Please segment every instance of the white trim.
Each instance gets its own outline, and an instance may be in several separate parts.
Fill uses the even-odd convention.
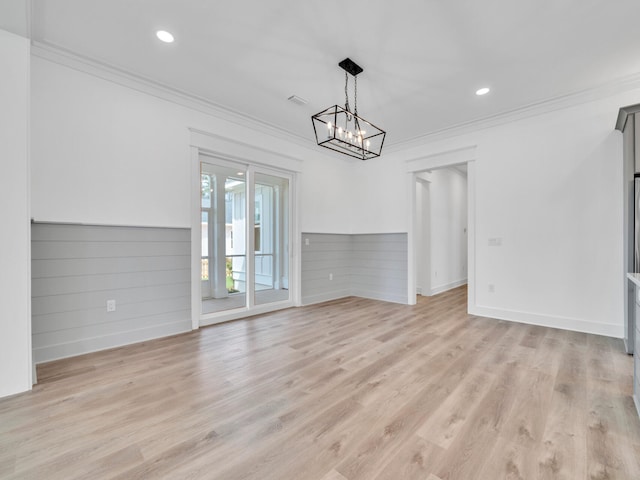
[[[476,303],[476,160],[467,162],[467,231],[468,235],[467,240],[467,290],[468,304],[467,308],[469,312]]]
[[[640,414],[640,401],[638,397],[638,395],[633,395],[634,405],[635,403],[636,410],[638,413],[639,416]]]
[[[436,168],[448,167],[466,163],[476,160],[477,156],[477,145],[473,144],[465,147],[442,151],[437,152],[412,158],[406,160],[407,166],[407,171],[417,173]]]
[[[632,346],[626,337],[624,338],[623,339],[623,343],[625,348],[625,352],[626,352],[629,354],[633,354],[633,351]],[[625,304],[626,306],[626,303]]]
[[[200,153],[198,147],[190,147],[191,181],[191,316],[192,330],[199,329],[202,304],[201,297],[201,255],[202,249],[201,240],[201,212],[200,208],[201,196],[200,163]]]
[[[26,139],[27,143],[26,148],[26,167],[27,171],[26,190],[26,198],[27,218],[24,219],[27,232],[28,247],[26,268],[28,281],[26,286],[27,290],[27,333],[26,346],[29,358],[27,368],[27,373],[28,389],[31,390],[34,384],[37,383],[37,378],[32,341],[32,304],[31,306],[32,287],[31,230],[31,226],[30,222],[31,216],[31,128],[31,62],[27,61],[27,66],[28,90],[26,102],[27,103],[26,120]],[[27,3],[27,31],[30,32],[31,1]],[[27,48],[30,56],[31,47],[30,44]]]
[[[415,228],[417,210],[416,201],[416,185],[420,172],[436,168],[441,168],[466,163],[467,167],[467,230],[468,234],[467,243],[467,257],[468,311],[470,312],[475,305],[475,265],[476,257],[475,253],[476,231],[476,168],[477,148],[476,144],[465,147],[436,153],[407,160],[408,178],[409,184],[408,189],[409,195],[408,262],[407,268],[409,281],[409,305],[415,304],[416,298],[416,271]]]
[[[267,313],[287,308],[294,307],[293,301],[288,301],[267,303],[269,304],[254,305],[251,310],[245,307],[209,314],[202,314],[200,321],[200,325],[201,327],[219,324],[256,315]]]
[[[374,235],[399,235],[397,234],[403,235],[408,233],[405,231],[400,231],[394,230],[392,231],[383,231],[369,232],[347,233],[341,233],[333,231],[321,232],[323,231],[308,231],[300,232],[305,234],[314,235],[343,235],[350,236],[355,235],[353,236]]]
[[[283,173],[300,172],[303,160],[271,149],[260,147],[223,136],[193,128],[189,128],[190,136],[190,145],[196,147],[203,153],[229,162],[238,163],[247,166],[250,164],[262,167],[270,168]],[[228,153],[232,151],[237,152],[236,155]],[[284,168],[280,167],[284,164]]]
[[[616,324],[607,324],[566,317],[553,316],[528,312],[495,308],[482,306],[475,306],[469,309],[469,314],[514,322],[567,330],[612,337],[617,338],[622,338],[623,334],[623,326]]]
[[[305,297],[305,303],[301,304],[302,306],[306,306],[340,299],[345,298],[352,296],[352,291],[342,289],[329,292],[325,292],[320,294],[312,295]]]
[[[297,208],[296,171],[279,168],[268,163],[263,163],[252,161],[257,152],[263,152],[258,158],[264,158],[264,152],[276,155],[278,153],[263,149],[259,149],[247,144],[244,153],[248,153],[247,157],[240,158],[219,152],[241,143],[218,135],[196,129],[189,128],[191,135],[191,169],[192,183],[191,227],[192,235],[191,262],[192,268],[191,283],[192,325],[193,329],[294,306],[294,302],[299,304],[300,292],[300,250],[297,239],[300,235]],[[248,289],[246,293],[250,308],[245,307],[202,315],[202,287],[200,275],[200,268],[202,247],[201,242],[201,229],[200,168],[202,157],[211,157],[212,164],[245,169],[247,186],[251,184],[257,172],[287,178],[289,182],[289,212],[290,216],[289,229],[289,300],[261,305],[254,305],[253,289]],[[253,195],[247,190],[248,194],[245,205],[248,231],[253,231]],[[248,234],[247,252],[253,251],[253,236]],[[247,278],[253,277],[253,266],[247,262]],[[294,163],[298,166],[299,160],[291,156],[289,165]]]
[[[407,187],[409,207],[408,211],[407,248],[407,305],[416,305],[417,301],[416,287],[417,279],[417,269],[416,265],[417,261],[416,242],[417,209],[416,204],[416,191],[418,178],[416,173],[411,172],[407,175],[408,187]]]
[[[300,205],[300,191],[298,187],[299,173],[292,173],[292,183],[289,188],[290,192],[290,234],[289,245],[290,271],[289,288],[291,293],[290,297],[295,306],[302,306],[302,290],[301,286],[302,270],[302,251],[301,232],[300,227],[301,223],[300,210],[297,205]]]
[[[248,148],[252,151],[256,151],[260,153],[265,153],[271,156],[275,156],[279,160],[286,159],[298,163],[303,163],[302,159],[274,150],[257,146],[253,143],[246,142],[234,139],[224,136],[194,128],[189,128],[191,135],[192,142],[195,141],[202,145],[203,144],[208,144],[209,142],[208,137],[214,140],[209,150],[215,153],[215,149],[220,147],[220,142],[243,147]],[[260,162],[251,162],[254,164],[262,165],[262,164],[270,166],[270,163]]]
[[[189,332],[190,330],[189,320],[185,318],[184,320],[174,321],[148,327],[107,335],[103,335],[91,338],[87,338],[34,349],[34,359],[35,363],[42,363],[85,354],[100,351],[108,350],[137,343]]]
[[[427,296],[431,296],[436,295],[461,286],[468,283],[467,277],[447,284],[441,285],[431,289],[430,292]]]
[[[163,229],[184,230],[190,228],[190,225],[182,226],[171,225],[139,224],[106,223],[93,223],[69,221],[39,220],[32,218],[31,221],[32,224],[49,225],[76,226],[106,227],[123,228],[131,228],[148,229],[146,228]]]
[[[245,247],[245,273],[246,279],[245,283],[246,289],[245,294],[246,304],[248,308],[248,313],[251,315],[255,308],[255,236],[254,232],[255,228],[255,166],[249,165],[246,171],[245,176],[246,183],[245,184]]]
[[[382,301],[407,305],[407,298],[403,295],[394,295],[384,291],[368,289],[351,289],[351,295],[356,297]],[[415,295],[413,295],[414,303],[409,305],[415,305]]]

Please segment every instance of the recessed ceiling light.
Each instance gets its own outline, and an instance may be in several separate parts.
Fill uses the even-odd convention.
[[[156,34],[157,38],[162,41],[166,43],[170,43],[174,42],[174,36],[169,32],[162,30],[160,30],[156,32]]]
[[[490,92],[490,88],[486,87],[484,87],[479,89],[475,92],[477,96],[481,96],[486,94]]]
[[[244,172],[237,172],[237,175],[242,176],[244,175]]]

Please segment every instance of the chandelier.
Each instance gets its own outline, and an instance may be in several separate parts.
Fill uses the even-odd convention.
[[[382,130],[358,115],[357,100],[357,75],[363,71],[361,67],[348,58],[338,64],[345,72],[345,104],[343,108],[337,104],[312,116],[312,121],[316,138],[317,144],[326,148],[363,160],[374,158],[380,156],[386,133]],[[354,77],[354,108],[352,112],[349,103],[348,86],[349,75]]]

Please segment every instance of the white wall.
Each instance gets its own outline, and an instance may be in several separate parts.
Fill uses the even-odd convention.
[[[0,30],[0,64],[2,68],[0,79],[0,155],[2,161],[2,174],[0,178],[0,215],[2,219],[2,229],[0,235],[0,263],[2,270],[0,277],[0,397],[31,389],[30,267],[29,204],[29,149],[28,145],[29,125],[29,67],[30,43],[28,39]]]
[[[0,3],[0,29],[24,37],[29,37],[29,19],[31,7],[31,0],[7,0]]]
[[[145,93],[37,56],[32,56],[32,107],[33,217],[40,221],[71,222],[149,226],[190,227],[190,128],[216,134],[212,140],[213,148],[224,154],[299,172],[301,229],[314,232],[348,233],[351,215],[348,185],[349,163],[332,155],[325,155],[322,149],[308,148],[239,125],[236,118],[231,121]],[[301,121],[310,121],[305,110],[293,113],[301,116]],[[274,160],[273,151],[283,155]],[[283,108],[292,108],[283,99]],[[248,144],[259,148],[247,149]]]
[[[419,181],[416,200],[417,215],[416,230],[416,250],[418,286],[422,295],[434,295],[467,283],[467,180],[465,174],[454,168],[434,169],[428,176],[429,181]]]
[[[353,179],[351,183],[351,190],[352,194],[350,200],[353,213],[350,227],[351,233],[359,234],[364,233],[388,233],[407,232],[409,216],[407,190],[407,176],[405,163],[400,156],[384,154],[380,157],[365,161],[353,162],[350,174]]]
[[[621,337],[623,321],[623,290],[625,286],[622,252],[623,211],[622,204],[622,154],[620,133],[614,130],[618,107],[640,102],[640,90],[633,90],[604,98],[456,136],[428,141],[384,156],[378,161],[361,165],[359,175],[368,179],[361,187],[355,208],[364,214],[354,217],[354,231],[372,230],[376,223],[380,231],[407,231],[410,221],[409,196],[406,192],[410,170],[416,165],[429,165],[431,156],[475,146],[475,196],[469,201],[474,202],[476,243],[470,247],[475,253],[475,288],[476,295],[472,300],[472,313],[539,324],[579,330]],[[368,214],[371,200],[378,206],[375,222]],[[502,238],[502,247],[489,247],[488,238]],[[488,292],[490,283],[495,286],[495,293]]]
[[[353,191],[355,182],[352,177],[350,167],[352,160],[341,158],[339,154],[331,153],[321,158],[310,158],[305,162],[303,173],[299,176],[300,206],[301,215],[300,219],[301,231],[317,233],[352,233],[353,217],[355,213],[353,207]]]

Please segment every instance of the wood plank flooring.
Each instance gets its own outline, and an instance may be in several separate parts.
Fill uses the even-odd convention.
[[[191,333],[42,365],[38,369],[39,384],[31,392],[0,400],[0,479],[94,479],[349,480],[640,479],[640,423],[632,401],[632,358],[624,354],[621,340],[475,317],[466,314],[466,289],[462,287],[408,306],[355,298],[278,312],[206,328]]]

